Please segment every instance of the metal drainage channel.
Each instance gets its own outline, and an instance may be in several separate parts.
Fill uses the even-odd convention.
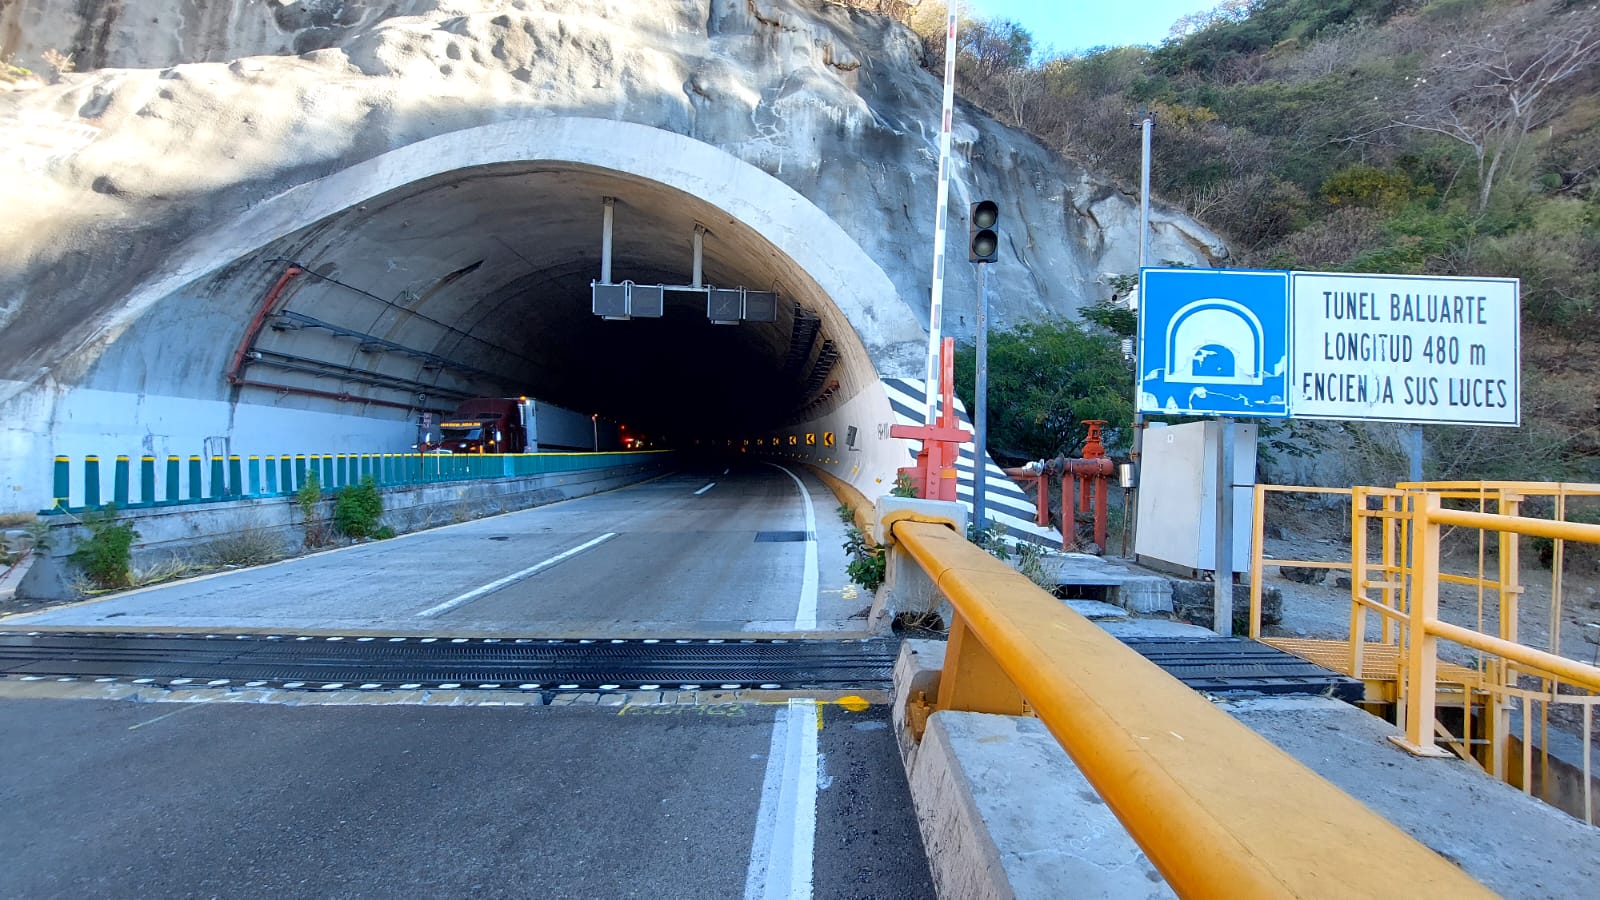
[[[1349,702],[1364,700],[1365,690],[1361,681],[1322,667],[1271,646],[1244,638],[1219,638],[1123,638],[1124,643],[1193,689],[1212,693],[1309,694],[1322,695]]]
[[[888,684],[899,643],[885,640],[615,639],[464,638],[294,635],[290,634],[197,634],[0,632],[0,677],[25,681],[84,681],[177,687],[268,687],[294,690],[463,689],[550,691],[883,688]]]

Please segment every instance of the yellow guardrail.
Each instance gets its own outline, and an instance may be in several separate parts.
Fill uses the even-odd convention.
[[[1179,895],[1202,897],[1462,897],[1491,895],[1483,886],[1030,582],[942,524],[904,520],[892,524],[893,552],[907,552],[955,609],[936,708],[1007,714],[1036,713]]]
[[[1445,639],[1494,656],[1523,670],[1543,674],[1594,692],[1600,692],[1600,668],[1521,644],[1505,637],[1498,637],[1442,621],[1439,616],[1440,556],[1441,527],[1448,525],[1494,532],[1600,544],[1600,525],[1446,509],[1440,493],[1428,492],[1412,496],[1411,527],[1414,543],[1411,563],[1406,664],[1408,682],[1413,685],[1432,685],[1437,679],[1438,640]],[[1428,755],[1440,752],[1434,743],[1436,691],[1410,690],[1406,692],[1405,724],[1407,749]]]
[[[1394,705],[1394,719],[1406,734],[1396,742],[1419,755],[1442,756],[1441,743],[1495,775],[1593,824],[1596,820],[1590,750],[1595,706],[1600,706],[1600,669],[1561,655],[1565,601],[1563,561],[1566,541],[1600,542],[1600,526],[1568,522],[1571,500],[1600,498],[1598,484],[1519,482],[1431,482],[1345,489],[1257,486],[1252,555],[1252,637],[1260,634],[1259,610],[1265,563],[1351,570],[1350,625],[1343,654],[1327,654],[1327,640],[1269,639],[1271,643],[1368,682],[1369,703]],[[1350,556],[1317,561],[1269,559],[1264,548],[1265,499],[1273,492],[1342,494],[1350,496]],[[1526,608],[1519,539],[1522,535],[1550,538],[1548,610]],[[1553,710],[1572,720],[1584,752],[1567,776],[1550,753]],[[1457,594],[1447,622],[1439,607],[1440,585],[1468,588],[1477,596]],[[1367,638],[1367,614],[1382,618],[1381,641],[1374,643]],[[1523,509],[1536,500],[1554,519],[1525,517]],[[1469,561],[1476,532],[1476,572],[1449,571]],[[1550,650],[1529,646],[1519,633],[1526,628]],[[1441,641],[1460,647],[1444,662],[1438,653]],[[1436,717],[1443,703],[1451,712],[1449,728]],[[1447,530],[1455,532],[1450,554],[1441,552]],[[1542,737],[1535,766],[1535,724]],[[1520,711],[1521,735],[1513,734]]]

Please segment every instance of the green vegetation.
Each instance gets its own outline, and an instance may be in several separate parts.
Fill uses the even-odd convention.
[[[307,477],[295,494],[295,501],[301,513],[303,526],[305,530],[304,543],[309,548],[317,548],[327,544],[327,533],[326,526],[320,515],[320,504],[322,493],[319,476],[314,472],[307,472]]]
[[[1029,540],[1017,540],[1011,545],[1005,540],[1006,528],[1001,524],[990,524],[979,533],[974,523],[969,523],[967,536],[970,541],[1000,561],[1010,563],[1022,574],[1044,590],[1053,591],[1057,587],[1043,567],[1043,548]],[[1014,551],[1017,560],[1012,563]]]
[[[1217,265],[1462,276],[1511,276],[1521,279],[1524,317],[1524,425],[1517,430],[1429,428],[1437,459],[1428,476],[1600,479],[1600,428],[1594,424],[1596,370],[1600,370],[1600,69],[1600,6],[1573,0],[1226,0],[1213,10],[1182,19],[1158,48],[1122,47],[1040,58],[1025,30],[1003,20],[967,24],[957,63],[957,88],[971,101],[1092,170],[1136,190],[1141,152],[1132,123],[1143,109],[1155,113],[1153,186],[1158,198],[1179,206],[1226,237],[1232,255]],[[1042,457],[1073,448],[1072,423],[1094,416],[1121,423],[1116,409],[1093,410],[1100,386],[1126,384],[1108,365],[1050,398],[1061,377],[999,348],[991,353],[991,447],[1012,458]],[[1295,426],[1335,449],[1382,448],[1394,443],[1384,426]],[[907,20],[922,35],[931,73],[943,62],[943,18],[919,5]],[[1084,318],[1113,335],[1130,333],[1127,312],[1108,306],[1087,310]],[[1388,466],[1382,453],[1364,462]],[[971,384],[970,361],[959,382]]]
[[[348,537],[357,539],[377,536],[380,529],[379,523],[382,513],[382,498],[373,478],[369,476],[363,479],[359,486],[352,485],[342,488],[336,496],[333,513],[333,525],[337,532]],[[392,530],[385,536],[392,536]]]
[[[131,546],[137,534],[131,522],[117,521],[117,510],[114,504],[109,504],[101,510],[84,513],[81,522],[90,534],[80,542],[67,559],[81,569],[92,584],[98,588],[112,590],[127,587],[131,584]]]
[[[16,83],[34,78],[34,74],[31,70],[15,65],[8,59],[0,60],[0,84]]]
[[[847,573],[851,581],[859,585],[869,593],[874,593],[886,578],[886,554],[884,548],[871,543],[859,528],[853,526],[847,530],[844,548],[849,558],[847,565]]]
[[[1110,447],[1125,445],[1132,414],[1133,367],[1122,356],[1119,334],[1098,326],[1090,328],[1065,319],[1023,323],[1010,330],[991,334],[988,347],[989,391],[987,444],[992,456],[1016,462],[1076,454],[1086,435],[1082,421],[1098,419],[1108,421],[1106,438]],[[969,411],[974,408],[975,346],[958,347],[956,362],[956,389]],[[1104,310],[1103,319],[1118,325],[1120,316]]]

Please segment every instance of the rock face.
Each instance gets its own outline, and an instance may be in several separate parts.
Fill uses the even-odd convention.
[[[20,198],[0,227],[0,379],[10,382],[0,398],[42,383],[69,388],[108,339],[101,326],[120,299],[146,280],[173,246],[291,187],[422,139],[508,119],[577,115],[622,120],[682,134],[715,146],[779,178],[832,217],[887,273],[905,305],[926,324],[934,215],[940,85],[920,64],[920,44],[907,29],[883,17],[813,0],[514,0],[510,2],[422,0],[223,0],[16,0],[0,4],[0,54],[35,69],[47,50],[70,52],[79,71],[46,86],[0,94],[0,182]],[[998,325],[1072,310],[1108,295],[1101,276],[1137,267],[1137,201],[1027,138],[968,108],[957,112],[950,231],[960,232],[967,201],[993,197],[1002,205],[1002,264],[994,267],[990,298]],[[1217,238],[1192,221],[1157,208],[1154,258],[1200,263],[1226,254]],[[977,279],[957,255],[966,235],[957,233],[947,271],[946,332],[961,337],[973,329]],[[918,376],[905,361],[883,357],[879,368]]]

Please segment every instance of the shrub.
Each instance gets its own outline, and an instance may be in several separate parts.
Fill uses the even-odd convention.
[[[269,529],[261,527],[253,527],[234,533],[210,543],[205,550],[205,563],[216,566],[247,567],[267,564],[282,558],[284,553],[283,541]]]
[[[81,522],[89,531],[89,538],[83,539],[69,556],[69,561],[78,566],[95,586],[105,589],[118,589],[131,585],[131,546],[137,534],[131,522],[117,522],[115,505],[111,504],[99,511],[86,513]]]
[[[304,544],[311,549],[323,546],[327,541],[326,529],[319,515],[319,505],[322,493],[319,478],[315,472],[309,472],[305,480],[295,494],[295,501],[301,512],[305,531]]]
[[[1403,174],[1391,173],[1369,165],[1353,165],[1340,170],[1324,180],[1321,190],[1324,198],[1331,206],[1361,206],[1393,211],[1402,207],[1409,198],[1412,188],[1411,180]]]
[[[373,478],[368,476],[357,486],[348,486],[340,490],[336,497],[333,514],[333,523],[336,531],[350,538],[361,538],[374,536],[378,530],[382,511],[382,498]]]
[[[847,530],[844,547],[850,558],[847,567],[847,573],[851,580],[869,592],[875,592],[884,582],[886,575],[886,556],[884,548],[871,545],[859,528],[852,527]]]

